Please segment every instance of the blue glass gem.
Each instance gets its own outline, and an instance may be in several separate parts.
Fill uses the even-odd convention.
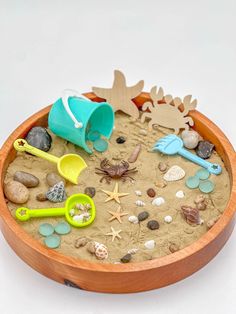
[[[200,182],[199,178],[195,176],[191,176],[193,177],[189,177],[186,181],[186,183],[185,181],[187,187],[191,189],[194,189],[198,187]]]
[[[205,180],[209,178],[210,174],[208,170],[203,168],[201,169],[200,169],[196,172],[195,176],[196,176],[201,180]]]
[[[59,247],[61,242],[61,240],[59,236],[55,234],[52,235],[47,237],[44,240],[45,245],[49,248],[54,249]]]

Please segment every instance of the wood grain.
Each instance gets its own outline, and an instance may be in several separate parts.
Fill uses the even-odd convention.
[[[197,111],[192,111],[190,115],[195,120],[195,128],[207,139],[214,143],[218,152],[224,161],[230,175],[231,183],[231,196],[227,207],[220,219],[208,232],[197,241],[191,245],[177,252],[161,258],[139,263],[133,263],[121,265],[93,263],[62,255],[55,251],[47,249],[39,241],[35,240],[23,230],[11,215],[7,207],[3,193],[3,188],[0,189],[0,227],[6,240],[19,257],[36,270],[46,276],[59,282],[63,283],[83,289],[93,291],[115,293],[125,293],[143,291],[165,286],[187,277],[208,263],[221,249],[229,237],[235,224],[236,182],[236,156],[233,147],[225,136],[215,124]],[[1,186],[3,186],[4,176],[9,163],[15,158],[15,152],[13,148],[13,142],[18,138],[24,137],[31,128],[36,125],[42,125],[47,126],[47,119],[50,108],[50,105],[28,119],[13,132],[4,144],[0,152],[0,170]],[[135,104],[139,107],[150,98],[148,93],[143,93],[134,100]],[[86,96],[95,101],[103,101],[92,93],[87,93]]]

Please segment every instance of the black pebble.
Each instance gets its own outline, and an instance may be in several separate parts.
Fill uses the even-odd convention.
[[[151,230],[159,229],[159,225],[158,221],[154,220],[150,220],[147,224],[147,227]]]
[[[120,260],[122,263],[126,263],[130,262],[130,261],[132,257],[132,255],[128,253],[129,254],[127,254],[120,259]]]
[[[214,147],[214,145],[208,141],[200,141],[196,149],[196,154],[200,157],[204,159],[207,159],[211,157]]]
[[[143,221],[149,217],[149,213],[146,211],[142,211],[144,212],[139,213],[138,218],[139,221]]]
[[[121,136],[117,138],[116,141],[118,144],[122,144],[127,140],[122,136]]]
[[[52,138],[45,128],[41,127],[33,127],[29,132],[25,138],[28,143],[29,144],[43,151],[48,152],[51,147]]]

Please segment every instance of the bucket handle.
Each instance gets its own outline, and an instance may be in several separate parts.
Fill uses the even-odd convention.
[[[71,110],[69,106],[68,101],[69,97],[77,97],[85,99],[91,101],[90,99],[84,96],[75,90],[69,89],[65,89],[62,93],[62,102],[65,109],[67,113],[70,117],[74,123],[74,127],[77,128],[83,128],[83,123],[78,121]]]

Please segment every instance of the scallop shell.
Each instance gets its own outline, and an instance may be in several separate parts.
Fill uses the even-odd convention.
[[[145,206],[145,203],[143,201],[139,200],[138,200],[134,203],[138,206],[141,207]]]
[[[173,181],[177,181],[180,180],[185,177],[185,171],[180,167],[176,165],[172,166],[165,174],[164,177],[163,177],[165,181],[169,181],[169,182]]]
[[[101,260],[109,258],[108,257],[108,250],[106,246],[104,244],[96,243],[95,246],[95,255],[97,258],[97,259]]]

